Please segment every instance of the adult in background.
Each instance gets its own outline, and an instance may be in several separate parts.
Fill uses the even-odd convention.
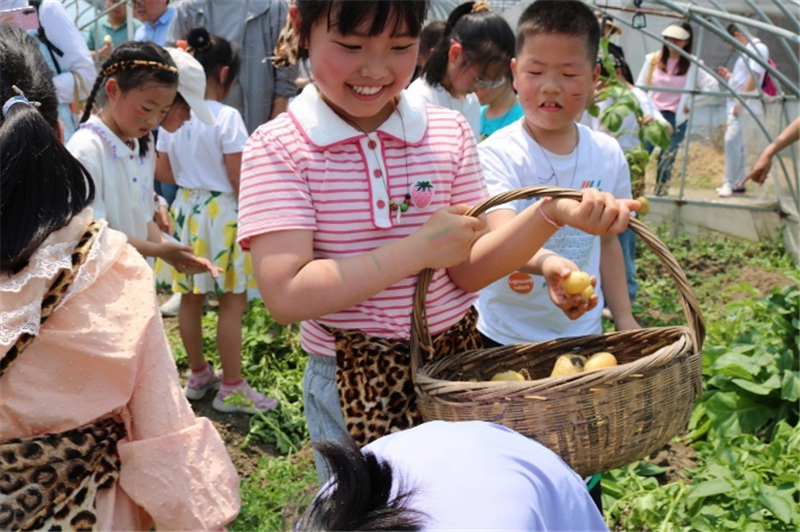
[[[721,197],[744,193],[746,189],[742,183],[746,176],[746,152],[743,117],[749,113],[737,99],[729,98],[726,105],[727,117],[725,139],[725,168],[722,186],[716,189],[717,194]],[[727,28],[728,34],[745,47],[750,55],[740,54],[736,60],[732,72],[724,66],[718,67],[717,74],[727,80],[729,86],[735,93],[742,94],[753,93],[763,82],[766,69],[753,58],[757,55],[761,56],[765,62],[769,60],[769,51],[767,46],[757,38],[752,37],[736,24],[730,24]],[[762,112],[761,103],[756,101],[747,105],[750,111],[759,116]]]
[[[175,14],[175,9],[169,6],[169,0],[133,0],[134,14],[144,24],[135,32],[135,40],[140,41],[151,41],[161,46],[165,45],[169,29]]]
[[[297,65],[274,67],[271,60],[288,13],[288,0],[185,0],[175,6],[175,16],[167,38],[167,43],[174,43],[179,40],[186,40],[189,32],[193,28],[202,27],[234,44],[241,52],[242,70],[224,103],[237,109],[243,117],[249,134],[285,110],[289,99],[296,94]]]
[[[636,85],[640,87],[646,86],[685,91],[679,92],[652,90],[648,93],[664,118],[670,123],[673,132],[670,147],[659,154],[655,192],[657,196],[667,195],[673,167],[678,148],[685,136],[689,111],[689,90],[716,90],[717,84],[713,77],[701,69],[688,58],[664,43],[660,51],[648,54],[645,58],[644,64],[636,80]],[[666,41],[681,49],[688,55],[693,54],[693,29],[687,21],[668,25],[661,34]]]
[[[37,8],[40,30],[30,30],[29,34],[35,38],[48,65],[54,73],[54,82],[59,105],[59,121],[64,129],[64,142],[66,143],[75,131],[77,123],[71,105],[79,106],[87,96],[96,79],[96,69],[83,36],[59,0],[40,0],[33,2],[26,0],[0,0],[0,12],[31,5]],[[0,24],[4,20],[0,16]]]
[[[111,55],[114,48],[128,40],[128,30],[127,5],[116,0],[105,0],[105,9],[113,8],[99,19],[96,25],[91,25],[87,33],[87,45],[91,54],[99,64],[103,62]],[[132,24],[134,32],[142,25],[139,21],[133,20]]]

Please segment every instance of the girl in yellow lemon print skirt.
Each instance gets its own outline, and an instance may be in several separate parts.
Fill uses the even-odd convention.
[[[223,270],[215,280],[209,275],[189,276],[173,272],[172,292],[182,293],[179,314],[179,328],[191,369],[185,392],[188,399],[201,399],[209,390],[220,388],[211,406],[222,412],[261,412],[277,407],[277,401],[253,390],[243,378],[241,370],[241,325],[247,302],[247,289],[255,287],[250,255],[242,252],[236,241],[237,230],[239,179],[242,151],[247,138],[247,132],[242,118],[236,109],[221,103],[230,91],[239,69],[240,62],[238,53],[227,41],[199,27],[188,34],[189,52],[203,65],[206,77],[206,105],[213,116],[212,124],[203,123],[193,111],[190,121],[173,133],[162,132],[158,139],[156,176],[159,181],[177,183],[180,187],[171,211],[174,221],[174,237],[182,243],[191,246],[197,255],[208,259]],[[217,294],[219,302],[217,340],[222,372],[215,371],[204,357],[201,321],[206,294]],[[240,400],[229,400],[235,394]]]

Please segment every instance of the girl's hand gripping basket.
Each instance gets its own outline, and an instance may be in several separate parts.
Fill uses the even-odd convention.
[[[421,366],[421,349],[432,346],[425,315],[425,297],[434,271],[426,270],[421,273],[416,290],[412,320],[412,365],[419,408],[425,420],[483,420],[499,423],[537,440],[558,454],[578,473],[584,476],[610,470],[643,458],[658,450],[686,427],[696,399],[701,393],[701,350],[705,329],[698,304],[684,273],[664,244],[641,221],[631,218],[630,228],[657,254],[678,287],[688,326],[652,328],[468,351]],[[568,353],[590,355],[600,351],[610,351],[619,361],[618,366],[562,377],[549,377],[558,356]],[[477,216],[490,208],[513,200],[544,196],[581,200],[580,191],[547,187],[528,187],[498,195],[473,208],[467,215]],[[493,374],[510,369],[527,371],[532,380],[520,382],[488,382]]]

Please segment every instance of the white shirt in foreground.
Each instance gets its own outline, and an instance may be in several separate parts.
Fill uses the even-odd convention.
[[[402,480],[404,489],[416,489],[409,505],[430,517],[423,526],[424,530],[604,531],[608,529],[581,478],[554,453],[539,443],[505,427],[481,421],[457,422],[432,421],[408,430],[384,436],[363,448],[394,465],[394,473],[393,496]]]

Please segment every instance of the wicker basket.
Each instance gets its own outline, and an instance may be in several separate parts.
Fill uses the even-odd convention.
[[[683,271],[663,243],[640,221],[631,218],[630,227],[648,244],[666,267],[679,289],[688,327],[666,327],[570,338],[463,352],[421,367],[420,346],[432,345],[425,315],[425,298],[433,270],[422,271],[416,290],[412,321],[412,366],[419,407],[425,420],[484,420],[500,423],[540,442],[561,456],[575,471],[584,476],[610,470],[642,458],[656,451],[685,428],[697,397],[701,392],[701,349],[705,331],[699,307]],[[557,356],[566,353],[592,354],[599,351],[610,351],[618,360],[618,366],[565,377],[549,377]],[[476,216],[494,206],[518,199],[542,196],[580,199],[580,193],[574,190],[545,187],[529,187],[498,195],[473,208],[466,214]],[[488,382],[491,376],[502,369],[528,370],[532,380],[523,382]]]

